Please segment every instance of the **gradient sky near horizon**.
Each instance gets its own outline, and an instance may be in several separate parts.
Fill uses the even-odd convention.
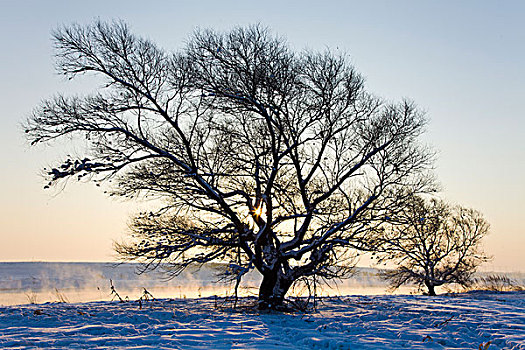
[[[491,234],[485,239],[485,250],[495,258],[484,269],[502,271],[525,271],[525,108],[525,2],[521,1],[281,1],[270,0],[262,1],[98,1],[18,1],[0,0],[0,194],[0,261],[44,260],[49,261],[105,261],[113,259],[112,242],[123,238],[129,214],[149,205],[114,201],[90,184],[71,183],[62,191],[45,191],[38,172],[61,154],[67,153],[64,142],[52,147],[28,148],[19,125],[40,101],[58,92],[75,92],[85,90],[82,80],[68,82],[54,73],[50,32],[59,25],[75,22],[86,24],[97,18],[104,20],[121,19],[130,24],[135,33],[150,38],[166,49],[176,49],[195,28],[229,29],[233,26],[259,22],[286,38],[297,49],[309,48],[323,50],[327,47],[347,52],[358,70],[366,78],[368,90],[390,100],[409,97],[427,112],[430,122],[424,139],[438,151],[436,174],[444,189],[442,196],[450,201],[481,210],[491,224]]]

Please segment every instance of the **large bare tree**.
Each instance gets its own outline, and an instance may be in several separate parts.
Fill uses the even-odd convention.
[[[330,52],[292,51],[286,41],[259,25],[236,28],[226,33],[204,30],[193,32],[184,48],[176,52],[166,52],[147,39],[136,36],[121,22],[97,22],[87,26],[73,25],[60,28],[53,33],[58,72],[70,79],[89,73],[103,78],[104,85],[89,96],[57,96],[43,102],[28,119],[25,126],[31,144],[43,143],[67,136],[80,136],[89,140],[84,154],[76,159],[66,159],[47,172],[50,186],[69,178],[86,178],[97,182],[112,179],[111,194],[131,198],[145,196],[159,199],[165,205],[153,212],[140,214],[132,221],[130,239],[116,247],[122,257],[141,261],[151,268],[162,262],[170,263],[177,273],[188,265],[217,261],[229,261],[233,273],[239,276],[253,268],[263,275],[259,295],[260,308],[279,308],[290,286],[297,280],[312,277],[340,277],[345,271],[345,259],[366,240],[369,225],[376,225],[384,210],[403,201],[408,192],[428,191],[432,184],[424,174],[433,156],[416,141],[424,130],[425,118],[412,102],[388,103],[367,93],[362,78],[349,63],[346,56]]]
[[[441,200],[435,199],[427,199],[419,196],[415,196],[405,202],[401,209],[393,212],[379,230],[381,238],[374,243],[382,242],[376,249],[379,254],[379,261],[387,260],[395,262],[398,266],[392,270],[386,270],[382,276],[391,282],[391,286],[394,290],[404,284],[411,283],[421,286],[425,286],[430,296],[436,295],[435,287],[446,284],[455,283],[465,286],[472,282],[472,277],[479,265],[489,259],[481,250],[481,240],[488,234],[489,225],[480,212],[459,206],[453,206]]]

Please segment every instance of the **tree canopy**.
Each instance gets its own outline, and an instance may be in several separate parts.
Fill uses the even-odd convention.
[[[177,272],[189,265],[226,260],[238,274],[255,268],[263,277],[259,293],[260,308],[279,307],[289,287],[297,280],[314,276],[327,278],[343,276],[346,258],[367,241],[369,228],[382,222],[388,210],[402,204],[410,194],[432,191],[434,184],[427,171],[433,158],[432,153],[418,142],[426,123],[425,115],[411,100],[390,103],[367,92],[362,78],[349,62],[348,56],[330,51],[292,50],[286,41],[260,25],[237,27],[229,31],[198,30],[191,35],[182,49],[172,52],[161,49],[150,40],[134,35],[124,22],[97,22],[90,25],[64,26],[53,32],[57,72],[70,79],[92,74],[102,78],[105,84],[91,94],[80,96],[59,95],[42,102],[25,123],[27,137],[33,144],[44,143],[68,136],[87,138],[85,153],[76,159],[67,158],[47,172],[49,187],[70,177],[102,182],[112,179],[111,194],[131,199],[146,196],[160,199],[164,205],[158,210],[137,215],[130,226],[131,236],[127,242],[117,245],[117,251],[125,258],[139,260],[152,267],[161,262],[170,263]]]

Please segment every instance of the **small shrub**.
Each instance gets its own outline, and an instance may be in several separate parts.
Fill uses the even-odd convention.
[[[525,286],[521,285],[515,280],[504,275],[492,274],[491,275],[474,278],[472,283],[467,287],[467,291],[470,290],[476,290],[499,291],[499,292],[506,291],[520,291],[525,290]]]
[[[138,300],[139,305],[139,309],[142,309],[143,302],[154,301],[155,299],[153,295],[145,288],[143,286],[143,293],[139,299]]]
[[[484,344],[482,343],[480,344],[478,349],[481,350],[487,350],[489,347],[491,343],[491,341],[488,341],[488,342]]]
[[[111,301],[115,300],[117,297],[120,302],[124,302],[127,301],[123,299],[116,290],[113,284],[113,282],[110,278],[110,286],[112,298]]]
[[[69,301],[67,297],[66,297],[64,293],[60,292],[56,287],[54,293],[56,298],[59,303],[69,303]]]
[[[29,291],[25,293],[26,297],[28,300],[29,304],[36,304],[37,302],[37,293],[36,293],[33,291]]]

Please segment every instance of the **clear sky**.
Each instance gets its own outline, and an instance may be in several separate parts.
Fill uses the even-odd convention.
[[[58,25],[76,22],[87,24],[95,18],[108,19],[120,18],[129,23],[136,33],[149,37],[166,49],[175,49],[197,27],[230,28],[234,25],[260,22],[288,39],[296,49],[330,47],[348,52],[358,70],[366,77],[369,90],[388,99],[411,98],[426,111],[431,120],[425,140],[438,150],[437,175],[445,190],[445,199],[481,210],[493,227],[485,242],[486,250],[496,258],[486,267],[490,270],[525,271],[525,107],[525,1],[282,1],[215,1],[106,1],[18,1],[0,0],[0,165],[0,261],[26,260],[97,261],[112,259],[112,241],[123,237],[128,215],[137,210],[137,205],[110,200],[91,184],[71,184],[61,193],[44,191],[40,169],[65,152],[63,147],[30,149],[25,143],[19,124],[41,100],[58,92],[79,91],[86,88],[81,83],[67,82],[54,73],[50,31]]]

